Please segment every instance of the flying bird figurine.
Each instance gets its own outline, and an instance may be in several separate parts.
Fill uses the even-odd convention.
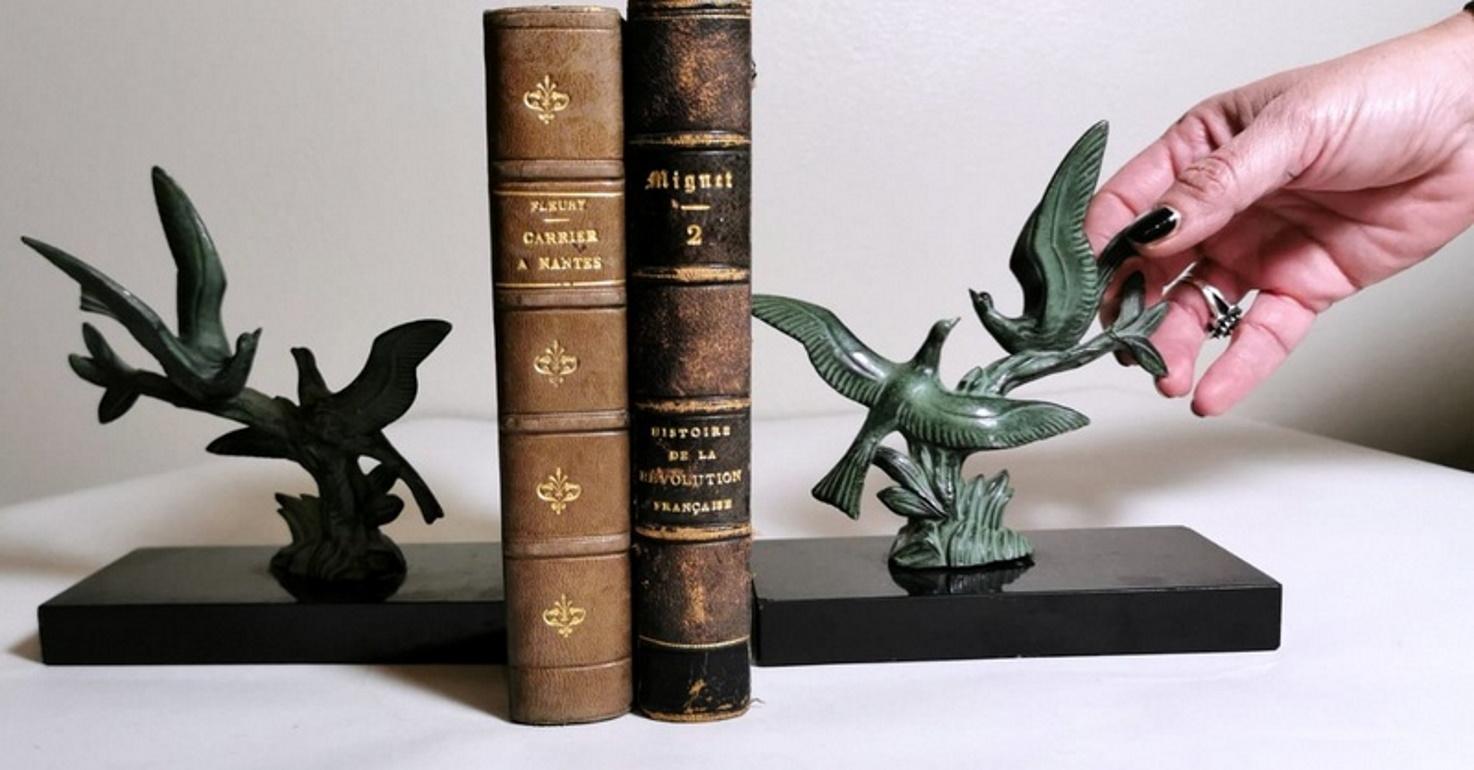
[[[156,204],[177,269],[176,284],[179,329],[177,334],[148,306],[110,278],[58,248],[28,237],[21,240],[80,284],[82,310],[111,318],[123,324],[157,360],[180,389],[199,399],[230,398],[242,390],[251,369],[261,330],[239,335],[233,352],[221,321],[221,307],[227,281],[211,237],[185,193],[164,170],[155,167],[152,175]],[[112,417],[121,416],[132,404],[131,400]]]
[[[83,340],[89,355],[73,355],[68,362],[79,377],[105,390],[98,407],[98,419],[105,424],[124,416],[143,395],[183,408],[217,415],[245,426],[213,440],[206,451],[223,455],[287,459],[300,464],[316,481],[318,495],[276,495],[280,513],[289,526],[293,542],[273,555],[270,568],[282,586],[297,597],[316,600],[385,598],[403,582],[407,567],[401,550],[378,529],[398,517],[405,503],[389,491],[402,479],[428,523],[443,516],[441,507],[425,482],[384,436],[383,429],[408,411],[418,391],[417,368],[450,332],[450,324],[436,320],[415,321],[390,329],[377,337],[362,372],[345,388],[335,393],[328,388],[311,352],[302,347],[292,350],[299,371],[298,404],[246,388],[261,330],[239,335],[232,349],[220,315],[227,281],[217,249],[201,217],[181,187],[163,170],[155,167],[152,179],[158,212],[176,267],[177,330],[172,328],[146,303],[98,269],[58,248],[27,237],[24,242],[81,286],[81,309],[118,321],[160,365],[163,374],[134,368],[122,360],[95,326],[83,324]],[[376,462],[370,470],[359,466],[364,457]]]
[[[1015,245],[1009,266],[1024,291],[1023,315],[1008,318],[996,309],[990,293],[971,291],[974,308],[984,326],[1008,353],[1066,350],[1082,340],[1096,314],[1104,292],[1129,251],[1127,241],[1117,241],[1097,260],[1084,231],[1085,212],[1097,186],[1110,127],[1103,121],[1093,126],[1071,149],[1056,172],[1041,201],[1027,221]]]
[[[937,321],[917,353],[903,364],[890,361],[867,347],[831,311],[809,303],[785,297],[758,295],[753,298],[753,315],[800,342],[822,378],[841,395],[870,408],[867,420],[839,463],[813,488],[812,495],[857,519],[865,474],[883,438],[896,431],[908,440],[957,451],[995,450],[1016,447],[1084,427],[1089,419],[1072,409],[1048,403],[959,393],[942,386],[937,374],[941,350],[957,319]]]
[[[818,374],[834,391],[868,408],[868,416],[840,461],[812,488],[813,497],[857,518],[866,474],[873,463],[896,483],[878,494],[883,505],[909,520],[892,544],[890,563],[902,569],[960,568],[1022,562],[1033,553],[1027,538],[1001,525],[1002,513],[1013,495],[1007,472],[963,479],[962,463],[973,452],[1014,448],[1081,428],[1089,419],[1067,406],[1009,397],[1011,390],[1043,377],[1079,367],[1111,352],[1123,353],[1156,376],[1165,375],[1165,366],[1149,338],[1165,316],[1166,305],[1144,306],[1144,282],[1138,273],[1122,282],[1121,310],[1116,321],[1093,338],[1085,339],[1116,271],[1132,251],[1124,240],[1111,244],[1098,261],[1084,235],[1083,220],[1099,175],[1108,132],[1105,122],[1092,127],[1068,153],[1017,241],[1009,266],[1023,288],[1025,303],[1021,317],[999,315],[988,293],[972,293],[982,325],[1010,355],[985,366],[975,367],[953,389],[941,384],[937,371],[943,345],[958,321],[937,321],[918,352],[905,363],[888,360],[865,345],[828,309],[797,299],[768,295],[753,296],[753,316],[801,343]],[[906,439],[905,453],[882,443],[894,432]]]

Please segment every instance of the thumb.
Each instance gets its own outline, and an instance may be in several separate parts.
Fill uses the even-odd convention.
[[[1304,155],[1304,133],[1286,120],[1267,114],[1261,116],[1226,144],[1182,169],[1168,189],[1151,209],[1127,229],[1125,237],[1138,247],[1143,256],[1160,257],[1181,253],[1198,245],[1222,229],[1237,215],[1262,198],[1280,189],[1295,179],[1303,168],[1300,160]]]

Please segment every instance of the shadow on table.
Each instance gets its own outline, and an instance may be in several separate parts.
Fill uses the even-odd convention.
[[[37,634],[32,633],[11,646],[7,651],[14,656],[35,663],[42,663],[40,638]]]
[[[425,690],[438,697],[453,700],[506,721],[510,720],[506,666],[492,665],[386,665],[370,667],[372,670],[398,682]]]

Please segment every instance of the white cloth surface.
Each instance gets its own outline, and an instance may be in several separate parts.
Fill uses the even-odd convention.
[[[273,511],[272,491],[308,491],[310,480],[286,463],[211,458],[190,469],[0,509],[0,767],[379,768],[475,768],[1060,767],[1073,768],[1474,767],[1474,611],[1474,475],[1234,418],[1200,421],[1185,414],[1185,405],[1129,393],[1064,391],[1054,397],[1097,418],[1086,430],[1019,450],[974,457],[976,469],[1009,468],[1018,492],[1007,518],[1015,528],[1187,524],[1284,583],[1283,649],[1270,653],[1008,660],[754,669],[754,706],[744,718],[707,725],[668,725],[630,716],[597,725],[531,729],[506,722],[505,670],[492,666],[309,666],[45,667],[39,663],[35,606],[136,546],[283,543],[288,533]],[[753,511],[757,537],[890,534],[901,522],[874,501],[875,473],[859,524],[810,499],[806,490],[832,464],[859,426],[858,412],[840,416],[756,423]],[[401,542],[494,540],[498,531],[495,428],[488,422],[422,419],[394,428],[391,435],[441,497],[449,516],[427,528],[411,507],[388,530]]]

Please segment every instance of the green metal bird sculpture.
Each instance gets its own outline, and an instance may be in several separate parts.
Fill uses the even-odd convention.
[[[1017,242],[1009,265],[1025,291],[1025,309],[1018,319],[998,315],[988,294],[972,293],[981,322],[1010,355],[969,371],[953,390],[943,386],[936,375],[941,349],[956,320],[938,322],[914,357],[905,363],[892,362],[869,349],[827,309],[794,299],[755,294],[752,314],[802,344],[819,375],[835,391],[869,408],[869,416],[840,461],[812,490],[814,496],[856,518],[868,465],[876,464],[895,484],[879,491],[880,503],[907,521],[894,540],[888,561],[898,569],[968,568],[1024,562],[1034,550],[1027,538],[1003,525],[1002,516],[1014,494],[1008,474],[965,476],[962,465],[973,452],[1020,446],[1080,428],[1089,422],[1083,414],[1056,404],[1012,399],[1008,393],[1040,378],[1076,369],[1110,353],[1125,354],[1156,377],[1166,376],[1166,366],[1149,338],[1165,318],[1166,305],[1145,306],[1145,281],[1138,273],[1121,282],[1119,310],[1114,321],[1090,339],[1084,339],[1116,270],[1134,251],[1124,238],[1108,245],[1098,263],[1084,235],[1083,220],[1099,174],[1107,133],[1105,122],[1092,127],[1066,156]],[[905,452],[880,443],[894,431],[906,438]]]
[[[290,349],[298,370],[298,396],[301,407],[291,407],[300,431],[315,441],[325,441],[342,450],[378,461],[385,481],[402,480],[410,490],[427,524],[444,516],[443,510],[426,483],[388,440],[382,430],[407,413],[418,393],[417,369],[452,330],[448,322],[430,319],[410,322],[385,331],[376,338],[362,371],[348,386],[335,393],[329,389],[310,349],[299,347]],[[245,427],[219,437],[206,448],[213,454],[274,459],[292,459],[294,435],[277,435],[257,427]]]
[[[961,452],[1013,448],[1086,426],[1088,418],[1076,411],[1050,403],[960,394],[943,387],[936,374],[942,347],[957,319],[938,321],[914,357],[902,364],[891,361],[868,348],[829,310],[806,302],[780,296],[754,295],[753,315],[802,344],[819,375],[839,394],[870,408],[869,416],[842,459],[812,490],[813,496],[857,519],[865,475],[883,438],[895,431],[912,441]]]
[[[451,323],[431,319],[411,322],[386,331],[375,339],[367,361],[360,373],[349,385],[335,393],[328,391],[311,351],[305,348],[291,349],[299,369],[299,397],[309,431],[392,468],[411,491],[425,521],[429,523],[443,516],[443,511],[425,482],[391,444],[381,431],[406,414],[418,394],[417,368],[439,345],[451,331]]]
[[[155,166],[152,173],[154,194],[163,229],[177,268],[176,282],[178,323],[177,334],[150,307],[107,276],[60,249],[32,238],[21,239],[81,286],[81,309],[120,321],[161,364],[173,383],[192,397],[203,400],[229,399],[241,392],[250,373],[259,340],[261,329],[240,335],[233,353],[221,319],[221,307],[226,287],[225,273],[211,236],[185,193],[164,170]],[[138,398],[117,395],[105,401],[114,412],[104,422],[122,416]]]
[[[311,352],[302,347],[291,351],[298,366],[300,404],[246,387],[261,330],[239,336],[233,351],[220,318],[226,282],[219,255],[203,221],[183,190],[162,169],[154,168],[152,179],[158,211],[177,270],[178,329],[171,329],[154,309],[119,283],[75,256],[31,238],[23,241],[80,285],[83,310],[114,318],[159,364],[162,374],[128,365],[91,323],[82,325],[87,355],[72,355],[68,362],[79,377],[104,389],[97,416],[104,424],[120,418],[145,396],[185,409],[214,414],[245,426],[213,440],[206,450],[220,455],[286,459],[298,464],[313,477],[318,494],[275,496],[293,539],[272,557],[270,571],[291,595],[310,600],[379,600],[393,593],[405,578],[407,567],[402,551],[379,528],[396,520],[406,503],[390,491],[403,480],[428,523],[443,516],[442,508],[423,479],[389,441],[383,430],[408,411],[418,391],[417,369],[452,329],[445,321],[419,320],[395,327],[377,336],[362,371],[348,386],[335,393],[328,388]]]
[[[1027,221],[1015,245],[1009,265],[1024,291],[1024,313],[1017,318],[1005,316],[995,308],[992,297],[986,292],[971,292],[974,308],[987,331],[1010,353],[1066,350],[1082,340],[1094,317],[1104,292],[1123,260],[1132,253],[1124,240],[1110,246],[1098,261],[1084,232],[1084,214],[1097,186],[1109,132],[1108,122],[1097,123],[1078,140],[1060,164],[1041,201]]]

